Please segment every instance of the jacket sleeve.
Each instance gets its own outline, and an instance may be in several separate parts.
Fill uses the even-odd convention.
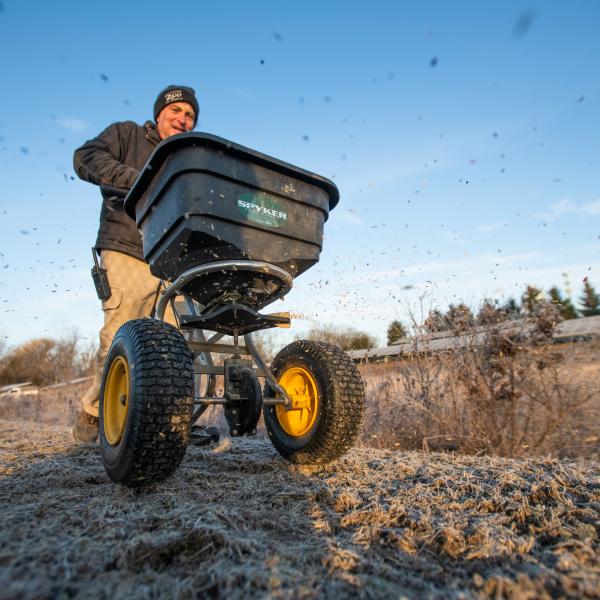
[[[126,147],[131,136],[131,132],[128,123],[115,123],[106,128],[99,136],[86,142],[74,152],[74,168],[79,178],[94,184],[125,188],[129,189],[133,184],[139,173],[137,169],[123,164],[123,159],[126,154]]]

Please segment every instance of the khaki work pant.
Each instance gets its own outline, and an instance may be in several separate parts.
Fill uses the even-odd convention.
[[[105,360],[114,336],[121,325],[130,320],[151,316],[158,300],[162,281],[152,275],[147,263],[123,253],[109,250],[101,250],[101,267],[106,269],[112,294],[110,298],[102,302],[102,309],[104,313],[104,324],[99,333],[100,346],[97,366],[92,383],[81,399],[83,408],[90,415],[99,417],[99,398],[101,378]],[[170,303],[165,312],[164,320],[170,324],[177,325]]]

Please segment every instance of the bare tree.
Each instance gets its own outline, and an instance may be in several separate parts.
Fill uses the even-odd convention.
[[[350,328],[313,328],[305,335],[300,337],[304,339],[327,342],[338,346],[345,350],[352,350],[369,349],[377,346],[377,339],[368,333]]]
[[[80,348],[80,336],[74,331],[60,339],[40,338],[30,340],[0,355],[0,385],[15,383],[29,382],[40,386],[52,384],[83,376],[89,373],[95,358],[96,350],[95,346],[90,345],[84,348]]]

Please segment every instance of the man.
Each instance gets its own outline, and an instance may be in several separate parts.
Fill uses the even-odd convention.
[[[91,386],[82,397],[82,408],[73,427],[73,437],[80,442],[94,442],[97,438],[100,382],[104,362],[116,331],[125,321],[150,316],[155,307],[160,289],[160,280],[151,275],[148,265],[143,260],[141,237],[134,220],[126,214],[123,204],[124,196],[116,195],[114,188],[129,189],[158,143],[170,136],[192,130],[196,125],[199,109],[194,89],[183,86],[168,86],[158,96],[154,105],[154,122],[148,121],[142,126],[130,121],[113,123],[97,137],[88,141],[74,152],[74,168],[81,179],[100,186],[103,199],[96,248],[100,255],[101,267],[106,270],[111,293],[110,297],[102,302],[104,325],[100,331],[100,347],[98,357],[98,368]],[[174,317],[170,309],[164,319],[174,324]]]

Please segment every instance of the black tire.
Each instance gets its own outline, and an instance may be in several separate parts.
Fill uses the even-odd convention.
[[[101,384],[99,414],[99,439],[105,468],[112,481],[134,487],[161,480],[176,470],[184,456],[188,442],[192,419],[194,383],[193,374],[193,357],[181,333],[174,326],[152,319],[140,319],[127,322],[116,333],[106,359]],[[118,398],[123,410],[114,402],[118,383],[127,391]]]
[[[259,380],[252,368],[246,367],[241,369],[241,377],[240,390],[245,399],[234,406],[224,406],[224,414],[229,426],[231,436],[252,436],[256,434],[262,408],[262,393]]]
[[[306,432],[300,426],[297,431],[286,431],[284,422],[285,416],[282,406],[265,405],[263,411],[266,428],[272,443],[279,453],[293,463],[306,464],[321,464],[330,462],[339,457],[352,447],[361,425],[365,407],[364,387],[359,372],[348,354],[336,346],[322,342],[306,341],[297,341],[282,349],[274,359],[271,370],[279,383],[285,382],[288,375],[296,372],[310,375],[309,381],[319,399],[315,409],[306,419]],[[267,383],[264,393],[265,400],[275,395]]]

